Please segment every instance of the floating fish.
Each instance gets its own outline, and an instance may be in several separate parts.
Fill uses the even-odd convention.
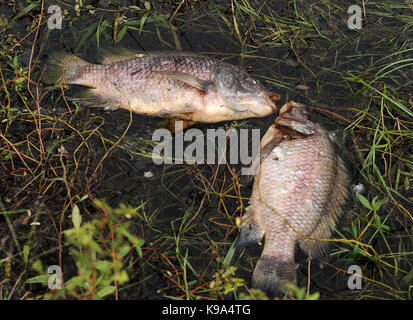
[[[337,154],[328,134],[320,125],[313,121],[306,106],[290,101],[281,108],[279,115],[263,137],[261,143],[261,160],[259,169],[254,178],[254,182],[251,203],[242,219],[238,246],[242,247],[251,243],[258,242],[265,236],[264,248],[253,273],[252,286],[278,295],[287,282],[296,283],[295,258],[295,251],[297,244],[310,258],[319,257],[325,254],[328,242],[323,240],[330,238],[332,234],[332,228],[337,222],[350,187],[347,172],[343,161]]]
[[[223,121],[265,116],[270,114],[276,110],[276,103],[279,99],[279,94],[271,94],[256,80],[244,71],[228,63],[212,58],[182,53],[167,53],[145,54],[124,50],[117,52],[104,54],[100,60],[100,64],[93,64],[85,61],[72,54],[58,52],[50,56],[43,79],[45,83],[77,84],[87,87],[83,93],[71,99],[84,104],[103,107],[108,110],[125,109],[141,114],[170,118],[177,118],[189,121],[213,123]]]

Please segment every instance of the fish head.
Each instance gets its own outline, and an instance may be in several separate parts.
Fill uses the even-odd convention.
[[[289,101],[280,109],[280,113],[275,122],[276,126],[280,126],[291,129],[301,134],[306,135],[310,135],[315,133],[317,129],[317,125],[315,124],[309,111],[307,106],[293,101]]]
[[[226,68],[218,68],[215,73],[214,83],[219,95],[224,101],[226,106],[236,112],[249,112],[257,116],[265,116],[270,114],[276,110],[276,103],[279,99],[279,94],[269,94],[265,88],[256,80],[251,77],[246,73],[238,70],[225,67]]]

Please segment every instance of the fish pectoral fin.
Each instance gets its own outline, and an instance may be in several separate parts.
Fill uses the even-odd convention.
[[[249,110],[249,108],[245,106],[234,105],[228,104],[230,105],[224,105],[227,107],[236,112],[243,112]]]
[[[180,81],[185,83],[202,91],[206,91],[209,86],[213,84],[211,81],[206,81],[187,73],[176,71],[155,71],[172,79]]]
[[[274,125],[273,125],[268,128],[267,133],[263,137],[260,143],[260,151],[254,158],[251,163],[250,167],[255,176],[259,175],[260,163],[264,161],[276,146],[281,142],[284,137],[280,131],[280,130],[276,129]],[[252,181],[253,175],[249,175],[246,179],[246,183],[250,183]]]
[[[262,147],[260,154],[260,162],[264,161],[276,146],[283,140],[283,136],[281,134],[277,133],[273,138],[264,145]]]
[[[182,119],[189,118],[189,113],[190,115],[193,111],[193,108],[190,106],[186,106],[184,109],[180,110],[164,110],[152,113],[150,114],[153,115],[163,117],[175,118]],[[187,116],[185,115],[188,114]]]

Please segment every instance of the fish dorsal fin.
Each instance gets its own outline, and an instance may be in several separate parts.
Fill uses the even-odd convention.
[[[324,208],[319,222],[314,230],[308,235],[310,238],[321,239],[330,238],[333,232],[333,228],[337,223],[341,215],[349,193],[350,180],[346,166],[340,157],[337,157],[336,170],[336,174],[331,193],[330,200]],[[303,238],[300,237],[298,240],[300,247],[308,256],[315,257],[319,257],[326,255],[329,242],[312,240]]]
[[[119,48],[113,47],[115,48],[104,48],[100,50],[97,60],[98,63],[103,64],[109,64],[125,60],[141,57],[148,55],[146,52],[140,51],[131,50],[124,48]]]
[[[206,91],[208,87],[212,84],[213,84],[211,81],[203,80],[190,74],[182,72],[176,71],[157,71],[157,73],[164,75],[172,79],[180,81],[185,83],[202,91]]]
[[[115,47],[113,48],[103,48],[101,49],[97,58],[97,62],[101,64],[109,64],[121,61],[130,59],[143,57],[148,56],[187,56],[205,58],[205,57],[197,53],[174,51],[165,52],[159,51],[144,51],[128,49],[120,47]]]

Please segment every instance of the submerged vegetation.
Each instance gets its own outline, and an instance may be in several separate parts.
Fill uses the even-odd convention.
[[[0,205],[0,299],[76,298],[81,299],[266,299],[262,292],[249,288],[252,271],[261,249],[237,250],[235,246],[240,217],[244,212],[251,194],[251,184],[234,165],[155,165],[150,158],[153,149],[152,132],[163,123],[160,119],[135,115],[126,111],[106,112],[99,108],[87,108],[66,98],[67,87],[43,85],[44,56],[55,50],[65,50],[94,59],[101,48],[115,45],[147,51],[183,50],[212,55],[248,70],[270,89],[281,95],[281,103],[291,99],[310,105],[318,120],[326,126],[351,172],[353,191],[331,244],[328,257],[309,263],[298,253],[297,285],[284,298],[293,299],[411,299],[413,292],[413,14],[413,2],[406,0],[360,1],[362,29],[350,29],[348,8],[353,2],[289,0],[278,1],[230,0],[135,1],[107,0],[46,1],[16,0],[2,3],[0,9]],[[272,115],[261,119],[196,126],[201,129],[224,127],[260,128],[262,137],[276,115]],[[360,266],[362,273],[362,288],[348,289],[350,265]],[[48,289],[51,277],[50,266],[60,266],[63,277],[62,289]],[[57,11],[48,11],[51,5],[58,5],[63,16],[61,28],[48,26],[48,19]],[[60,284],[53,277],[52,286]]]

